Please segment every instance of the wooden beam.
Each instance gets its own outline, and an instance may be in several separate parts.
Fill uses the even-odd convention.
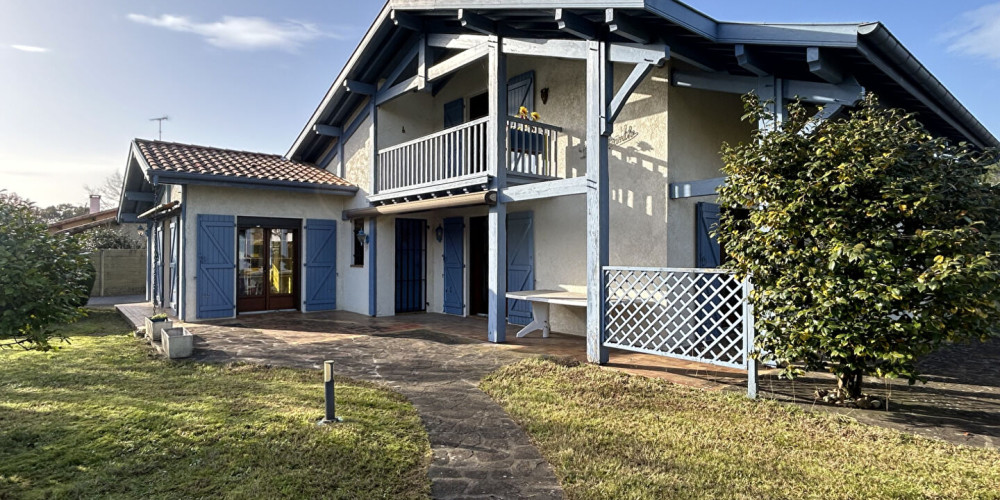
[[[433,54],[430,50],[427,43],[426,36],[422,35],[418,42],[418,51],[417,74],[419,79],[417,88],[422,91],[426,89],[427,83],[429,81],[427,72],[429,67],[433,64]]]
[[[836,85],[827,83],[810,82],[794,80],[785,80],[783,95],[786,99],[793,99],[797,98],[807,102],[823,104],[828,103],[839,103],[851,106],[863,98],[864,89],[857,81],[850,79]]]
[[[658,67],[662,65],[671,58],[671,46],[660,44],[643,44],[611,43],[609,49],[609,57],[612,62],[637,64],[642,63],[649,63]]]
[[[595,40],[598,36],[598,29],[595,25],[581,16],[561,8],[555,9],[555,19],[559,30],[585,40]]]
[[[652,70],[655,66],[650,63],[640,63],[635,66],[621,87],[614,96],[608,108],[607,115],[607,125],[608,129],[613,129],[613,125],[628,99],[641,82]]]
[[[674,71],[671,78],[672,84],[679,87],[730,93],[745,94],[757,89],[758,77],[739,76],[724,74]]]
[[[363,95],[375,95],[377,90],[375,85],[371,83],[360,82],[353,80],[344,80],[344,87],[347,92],[355,93]]]
[[[844,74],[837,64],[832,61],[823,53],[819,47],[808,47],[806,58],[811,73],[828,82],[834,84],[839,84],[845,80]]]
[[[457,17],[462,27],[478,32],[485,35],[495,35],[497,32],[497,27],[495,22],[481,15],[471,12],[466,9],[458,9]]]
[[[488,41],[488,36],[482,35],[460,34],[448,34],[434,33],[426,35],[427,44],[432,47],[443,48],[453,50],[462,50],[472,48],[480,45]]]
[[[676,199],[716,195],[719,187],[725,184],[727,177],[719,177],[715,178],[694,181],[670,183],[669,187],[670,199]]]
[[[380,90],[390,87],[395,84],[401,75],[414,59],[418,57],[420,50],[420,43],[412,44],[404,56],[400,59],[398,63],[391,73],[386,77],[385,81],[381,83],[379,90]]]
[[[785,80],[782,86],[781,97],[788,99],[798,98],[806,102],[821,104],[836,103],[852,105],[862,98],[864,90],[856,81],[850,80],[837,85],[826,83],[801,81],[797,80]],[[672,76],[672,84],[678,87],[682,87],[721,92],[744,94],[758,90],[762,77],[741,76],[717,73],[703,73],[675,71]]]
[[[509,38],[504,37],[502,41],[503,52],[507,54],[513,54],[585,60],[587,51],[586,42],[581,40],[541,39],[531,39]]]
[[[766,76],[772,72],[766,70],[764,64],[757,55],[755,50],[743,44],[736,44],[734,50],[738,65],[742,68],[758,76]]]
[[[573,178],[537,182],[509,187],[504,190],[502,201],[506,203],[564,196],[586,194],[587,190],[587,181],[586,177],[575,177]]]
[[[425,23],[416,15],[400,11],[393,9],[389,15],[395,26],[419,32],[423,32],[425,28]]]
[[[154,193],[149,192],[129,191],[125,191],[124,195],[126,200],[142,202],[151,202],[155,201]]]
[[[500,201],[506,188],[507,157],[504,146],[507,139],[506,113],[507,105],[507,61],[499,40],[495,37],[491,37],[487,45],[488,53],[488,79],[489,119],[487,123],[487,148],[486,153],[487,173],[493,177],[494,186],[498,196],[498,203],[488,210],[488,341],[498,343],[505,341],[507,320],[506,309],[507,275],[507,236],[506,231],[507,205]]]
[[[605,12],[605,21],[608,26],[610,32],[618,35],[637,43],[646,44],[650,42],[652,38],[648,31],[640,27],[632,18],[613,8],[608,8]]]
[[[482,44],[466,50],[429,68],[427,77],[428,81],[432,81],[459,70],[463,67],[476,61],[488,55],[488,44]]]
[[[586,89],[586,109],[587,125],[586,134],[587,194],[587,306],[586,319],[587,357],[590,362],[604,364],[608,362],[608,348],[604,345],[605,315],[604,267],[608,265],[609,253],[609,215],[610,197],[608,163],[609,155],[607,130],[603,124],[607,122],[607,112],[613,88],[613,66],[608,56],[608,47],[605,42],[589,41],[588,46]]]
[[[833,117],[843,109],[843,105],[836,103],[823,106],[814,116],[810,118],[800,131],[799,135],[803,136],[810,135],[821,125]]]
[[[340,137],[342,132],[341,128],[333,126],[322,124],[315,124],[313,127],[313,131],[318,135],[326,136],[331,137]]]
[[[378,93],[375,98],[376,105],[381,105],[398,97],[408,92],[417,90],[422,79],[417,76],[413,76],[387,89],[381,90]]]

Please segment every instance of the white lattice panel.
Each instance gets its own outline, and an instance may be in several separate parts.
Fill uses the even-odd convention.
[[[749,285],[728,272],[714,269],[680,269],[605,267],[605,346],[661,355],[738,368],[747,368],[747,348],[752,321],[746,301]]]

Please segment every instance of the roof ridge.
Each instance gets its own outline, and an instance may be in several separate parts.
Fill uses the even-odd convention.
[[[261,152],[219,147],[170,141],[135,138],[134,141],[157,145],[169,145],[225,152],[257,155],[273,157],[283,160],[308,165],[312,165],[305,162],[299,162],[287,159],[284,155],[273,153],[267,153]]]

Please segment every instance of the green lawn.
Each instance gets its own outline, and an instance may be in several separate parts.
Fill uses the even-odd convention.
[[[529,434],[555,469],[570,499],[704,498],[964,498],[1000,498],[1000,451],[950,445],[890,430],[862,425],[854,420],[767,401],[750,401],[738,394],[711,393],[591,366],[567,366],[547,360],[529,360],[503,368],[489,376],[480,384]]]
[[[190,498],[194,497],[427,498],[430,491],[426,472],[430,454],[428,438],[414,409],[402,396],[374,385],[338,379],[337,410],[346,422],[332,426],[316,426],[323,410],[322,372],[240,365],[230,366],[170,362],[150,354],[115,312],[100,310],[64,330],[72,343],[53,343],[62,348],[49,353],[0,350],[0,499],[12,497]]]

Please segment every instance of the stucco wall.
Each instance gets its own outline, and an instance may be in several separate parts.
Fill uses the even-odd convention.
[[[313,218],[340,220],[345,197],[336,195],[308,193],[295,193],[272,190],[225,188],[187,185],[186,210],[187,223],[184,231],[186,287],[184,291],[186,306],[183,321],[195,321],[197,312],[197,215],[202,214],[266,217],[297,218],[303,220]],[[349,262],[341,259],[344,239],[343,232],[351,232],[340,224],[338,230],[338,269],[344,269]],[[343,278],[338,272],[338,308],[345,302],[351,302],[343,292]],[[300,233],[301,249],[307,248],[308,244],[304,230]],[[305,286],[305,273],[302,267],[301,272],[303,291]],[[303,301],[305,294],[300,294]]]

